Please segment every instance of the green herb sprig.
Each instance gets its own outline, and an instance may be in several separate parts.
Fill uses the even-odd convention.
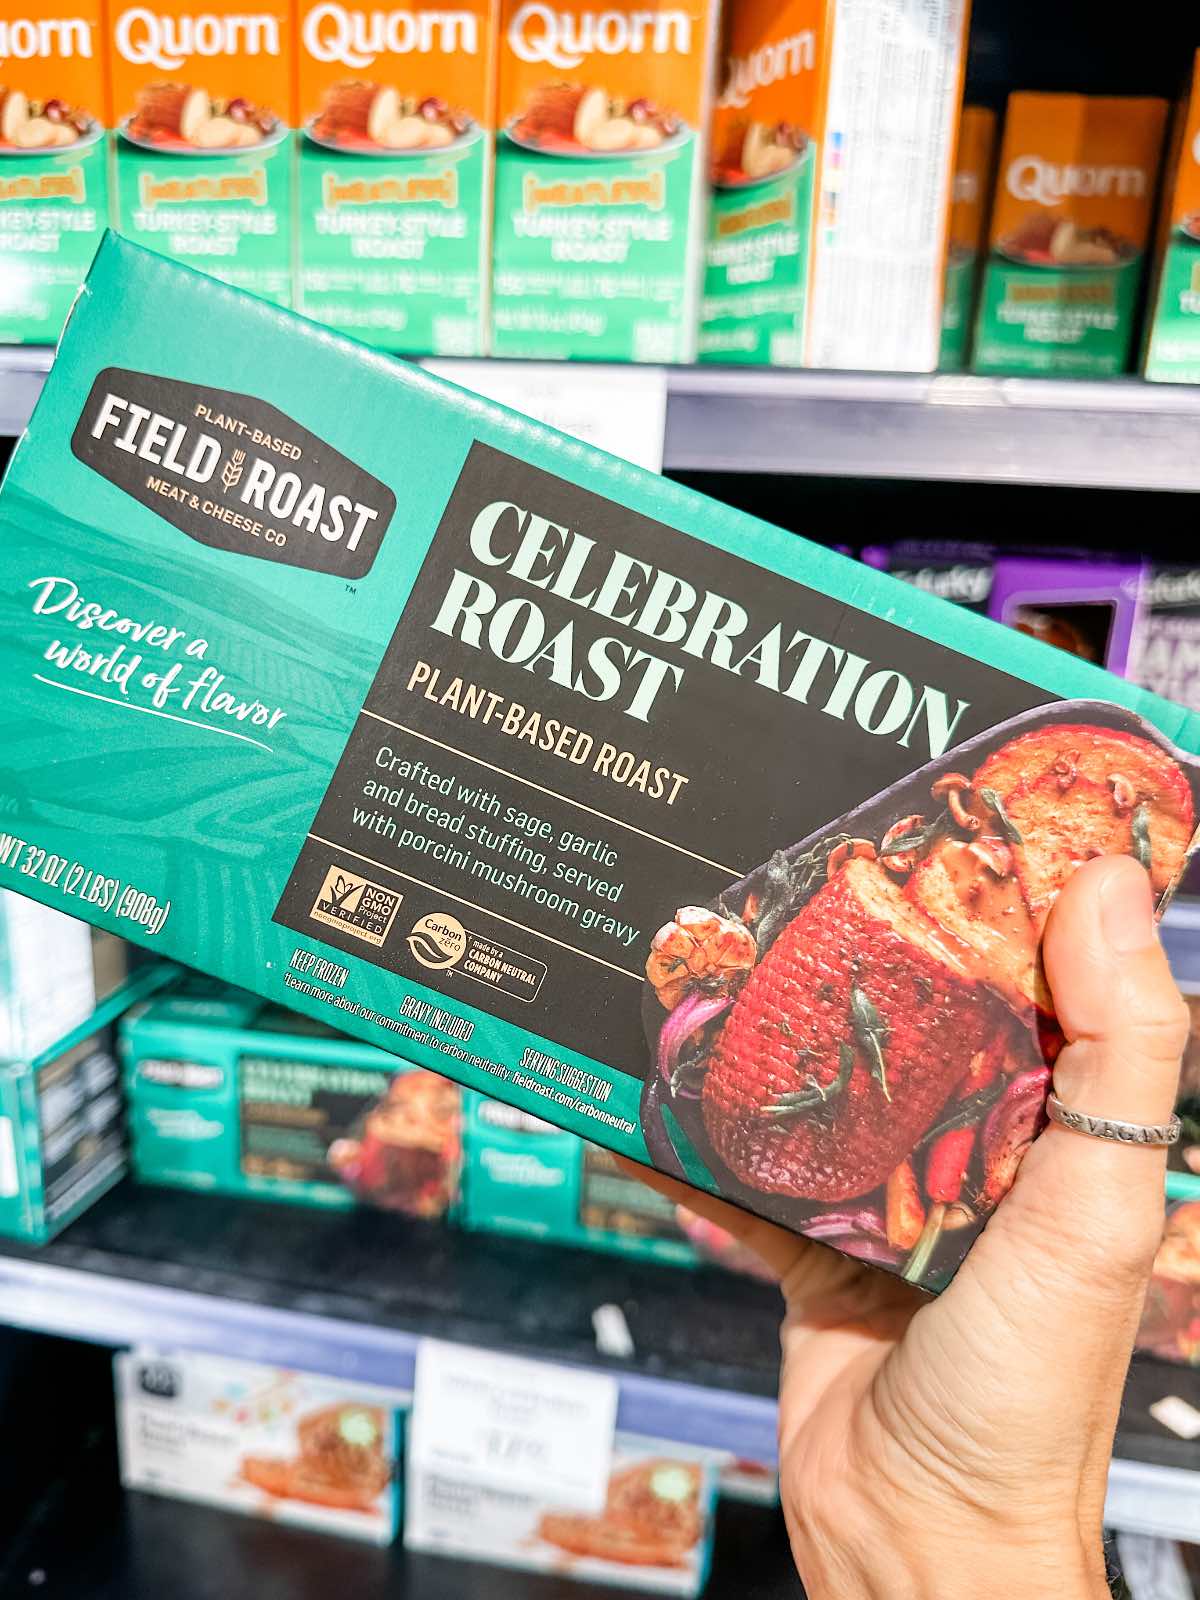
[[[849,1043],[843,1042],[839,1045],[839,1070],[834,1079],[824,1086],[810,1073],[806,1079],[807,1088],[782,1094],[778,1099],[762,1108],[762,1114],[770,1119],[784,1120],[808,1113],[834,1101],[843,1093],[849,1081],[853,1066],[854,1052]]]
[[[889,1031],[878,1010],[862,988],[856,983],[851,986],[851,1017],[857,1041],[886,1100],[891,1103],[891,1096],[888,1081],[885,1049],[889,1040]]]
[[[1133,852],[1136,859],[1143,868],[1149,871],[1152,865],[1152,846],[1149,828],[1149,809],[1146,802],[1142,802],[1133,811],[1131,821]]]
[[[1019,845],[1023,843],[1022,835],[1008,816],[1003,802],[994,788],[982,787],[979,792],[980,797],[988,808],[995,814],[1002,833],[1009,843]]]

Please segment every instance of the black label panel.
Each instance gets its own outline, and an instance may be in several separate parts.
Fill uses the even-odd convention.
[[[469,455],[275,913],[276,922],[638,1077],[646,1070],[642,1009],[644,965],[655,933],[682,907],[706,904],[761,863],[961,742],[1054,696],[862,609],[847,605],[478,442]],[[367,927],[353,913],[364,896],[377,913]],[[961,613],[945,608],[948,628],[961,624]],[[348,914],[328,910],[340,890]]]
[[[397,503],[392,490],[330,445],[274,407],[254,397],[120,368],[108,368],[98,374],[72,436],[72,451],[78,459],[192,539],[210,547],[350,579],[368,574]]]

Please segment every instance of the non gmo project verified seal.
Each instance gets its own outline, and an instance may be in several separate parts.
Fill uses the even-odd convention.
[[[330,866],[309,914],[311,919],[350,934],[376,947],[383,947],[403,898],[402,892],[381,886],[341,867]]]

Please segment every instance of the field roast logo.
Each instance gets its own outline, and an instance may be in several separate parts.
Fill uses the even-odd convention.
[[[258,398],[111,367],[98,374],[73,433],[74,456],[191,538],[214,548],[351,579],[363,577],[370,570],[397,503],[391,490],[325,441]]]
[[[303,23],[303,42],[310,56],[324,63],[339,63],[359,72],[372,66],[380,55],[479,54],[479,29],[477,16],[465,11],[361,10],[329,0],[310,9]]]

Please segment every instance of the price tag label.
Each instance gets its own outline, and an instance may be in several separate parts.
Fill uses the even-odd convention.
[[[428,1339],[419,1348],[409,1442],[410,1472],[502,1488],[552,1500],[557,1507],[595,1512],[603,1508],[610,1476],[618,1389],[614,1378]]]
[[[426,370],[656,473],[662,471],[667,397],[666,373],[661,367],[428,359],[422,363]]]

